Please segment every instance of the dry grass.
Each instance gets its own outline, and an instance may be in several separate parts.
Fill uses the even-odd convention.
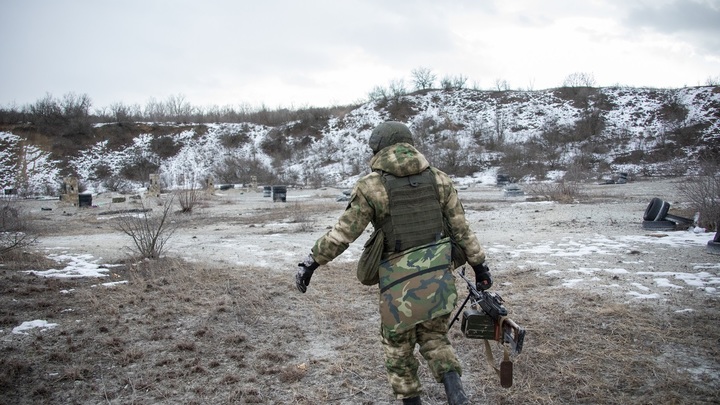
[[[145,261],[119,272],[131,282],[111,288],[91,287],[97,280],[61,280],[43,279],[3,269],[2,326],[4,330],[29,319],[44,319],[61,325],[51,331],[33,331],[27,336],[7,335],[2,344],[0,385],[5,403],[215,403],[380,404],[393,403],[384,374],[374,288],[358,284],[350,267],[330,265],[318,271],[306,295],[293,291],[292,272],[247,267],[230,270],[213,269],[168,259],[160,261]],[[677,314],[642,304],[626,304],[620,296],[603,296],[595,292],[557,288],[530,270],[514,270],[497,276],[514,283],[503,292],[513,318],[528,330],[524,351],[516,360],[514,387],[506,391],[485,362],[481,342],[462,338],[456,326],[450,335],[465,368],[463,380],[474,402],[531,404],[712,403],[716,398],[718,380],[703,380],[691,372],[698,367],[717,367],[719,326],[715,320],[719,303],[712,297],[694,312]],[[443,387],[434,382],[423,365],[420,376],[426,389],[425,404],[444,404]],[[58,290],[75,288],[72,294],[58,294]]]
[[[564,404],[568,403],[603,404],[650,403],[657,404],[712,403],[717,399],[718,377],[718,349],[715,343],[720,335],[720,326],[712,320],[720,307],[716,298],[706,298],[704,306],[698,308],[695,297],[688,297],[688,304],[697,310],[689,313],[676,313],[658,309],[657,305],[640,302],[627,303],[625,296],[562,288],[538,288],[538,276],[532,271],[516,270],[501,276],[513,283],[511,293],[505,296],[513,318],[527,328],[525,348],[515,364],[515,382],[512,389],[505,391],[498,387],[498,380],[488,373],[481,380],[490,386],[484,389],[490,403]],[[709,380],[697,377],[692,371],[699,367],[707,367],[715,372],[715,378]],[[462,354],[478,349],[479,345],[460,339],[458,349]],[[682,306],[683,296],[675,304]],[[455,332],[456,341],[461,338],[459,332]],[[496,350],[496,359],[502,352]]]

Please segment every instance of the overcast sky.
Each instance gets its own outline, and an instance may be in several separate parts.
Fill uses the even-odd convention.
[[[160,101],[180,94],[194,106],[233,105],[280,107],[325,107],[365,100],[372,89],[403,80],[408,89],[413,89],[412,70],[425,67],[440,77],[467,77],[467,86],[491,90],[502,79],[514,89],[537,90],[559,86],[572,72],[592,75],[597,86],[619,85],[668,88],[702,85],[720,80],[720,0],[486,0],[435,1],[387,0],[0,0],[0,106],[31,104],[49,93],[58,98],[69,92],[89,95],[96,109],[119,102],[144,106],[151,98]]]

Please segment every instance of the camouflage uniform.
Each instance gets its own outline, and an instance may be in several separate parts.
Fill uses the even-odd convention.
[[[326,264],[338,256],[363,233],[368,224],[372,223],[377,228],[389,214],[389,198],[380,174],[374,170],[380,170],[398,177],[408,176],[421,173],[430,166],[425,157],[408,143],[398,143],[384,148],[374,155],[370,162],[373,172],[360,179],[354,188],[348,206],[332,229],[326,234],[317,240],[312,250],[312,258],[320,265]],[[422,321],[407,329],[395,329],[382,326],[381,333],[389,381],[398,400],[419,396],[421,387],[417,374],[418,362],[413,353],[416,343],[437,381],[441,382],[442,375],[449,371],[461,372],[460,365],[447,337],[448,319],[457,299],[453,284],[452,291],[443,298],[442,308],[433,312],[434,318]],[[485,259],[485,254],[476,237],[470,230],[463,209],[451,180],[445,173],[431,167],[436,181],[442,212],[454,240],[464,251],[470,265],[482,264]]]

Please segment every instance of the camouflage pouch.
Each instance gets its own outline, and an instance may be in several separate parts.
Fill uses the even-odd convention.
[[[365,244],[357,266],[356,275],[359,281],[365,285],[374,285],[379,283],[379,267],[384,245],[384,234],[381,228],[375,229]]]
[[[380,294],[379,298],[381,321],[383,330],[392,333],[400,333],[420,323],[451,312],[456,305],[457,295],[454,277],[451,270],[451,245],[449,237],[437,241],[409,249],[380,262],[379,273]]]

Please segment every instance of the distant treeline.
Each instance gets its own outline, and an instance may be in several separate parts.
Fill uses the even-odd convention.
[[[192,105],[182,94],[172,95],[162,102],[151,97],[145,105],[116,102],[107,107],[93,108],[91,98],[86,94],[77,94],[70,92],[58,99],[50,94],[32,104],[21,106],[0,107],[0,124],[33,123],[43,132],[57,132],[59,128],[81,134],[87,132],[87,127],[95,123],[121,123],[145,122],[168,123],[251,123],[270,126],[276,126],[299,120],[306,121],[310,118],[318,118],[341,115],[359,105],[336,106],[323,108],[306,108],[290,109],[284,108],[270,109],[263,105],[259,107],[252,107],[248,105],[233,105],[200,107]],[[368,94],[368,99],[386,105],[414,91],[425,91],[433,89],[454,90],[468,88],[468,77],[461,75],[440,77],[429,68],[421,67],[412,70],[411,74],[412,82],[410,87],[403,79],[391,80],[387,86],[375,86]],[[596,83],[592,73],[577,72],[567,76],[561,87],[594,87]],[[505,80],[496,79],[493,91],[511,91],[510,84]],[[478,90],[477,85],[472,85],[473,89]],[[533,90],[531,86],[523,90]]]
[[[0,124],[11,125],[26,123],[34,124],[41,132],[61,135],[65,132],[80,133],[87,133],[92,124],[103,123],[131,123],[135,122],[180,123],[211,123],[215,122],[234,123],[252,123],[260,125],[275,126],[297,120],[306,120],[311,117],[324,117],[348,111],[353,106],[339,106],[324,108],[302,108],[293,110],[285,108],[270,109],[264,106],[253,108],[249,106],[218,106],[200,107],[191,105],[182,94],[170,96],[164,101],[159,101],[152,98],[143,106],[136,104],[115,103],[107,107],[93,108],[91,98],[86,94],[68,93],[59,98],[49,94],[34,103],[21,106],[9,106],[0,107]]]

